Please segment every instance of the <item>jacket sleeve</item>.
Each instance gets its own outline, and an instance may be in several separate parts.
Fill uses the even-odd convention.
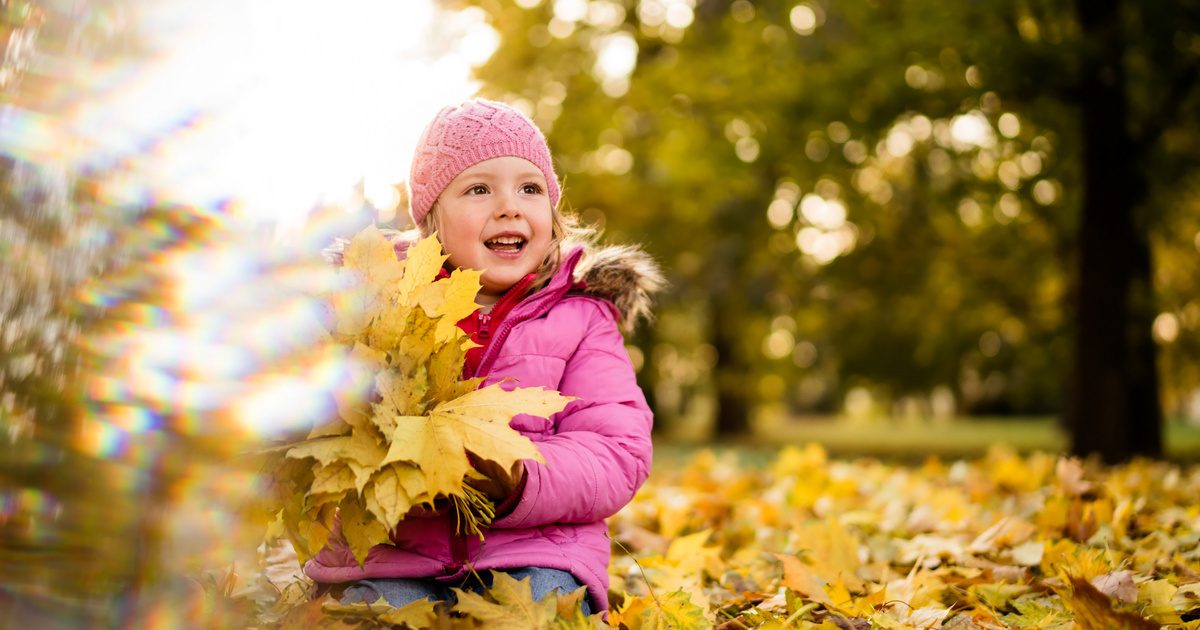
[[[588,300],[582,303],[585,325],[579,345],[567,359],[559,387],[560,393],[578,398],[554,418],[555,432],[536,444],[546,463],[526,461],[527,479],[521,498],[511,513],[492,524],[496,528],[522,528],[558,523],[581,523],[598,521],[614,514],[627,504],[647,478],[652,459],[651,429],[653,418],[639,386],[611,309],[599,302]]]

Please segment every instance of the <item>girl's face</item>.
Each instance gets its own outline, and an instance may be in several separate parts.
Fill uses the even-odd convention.
[[[547,192],[547,182],[541,171],[529,161],[519,157],[505,156],[483,161],[463,171],[448,184],[436,202],[436,223],[439,235],[452,266],[482,270],[481,290],[476,302],[484,305],[493,303],[507,290],[528,274],[536,271],[545,259],[552,240],[552,209]]]

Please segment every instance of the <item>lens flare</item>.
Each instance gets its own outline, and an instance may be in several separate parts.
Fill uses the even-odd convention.
[[[379,204],[397,206],[401,200],[377,194],[406,178],[409,155],[425,122],[442,106],[476,93],[469,66],[487,59],[498,42],[482,11],[450,12],[431,0],[397,3],[352,0],[332,6],[311,0],[150,0],[20,3],[0,17],[8,45],[0,67],[0,181],[7,201],[0,210],[0,248],[5,281],[0,288],[0,337],[6,353],[0,368],[0,426],[17,483],[0,489],[0,523],[23,556],[0,555],[0,568],[13,577],[12,590],[62,619],[53,627],[243,627],[236,622],[211,623],[219,598],[257,587],[258,547],[271,516],[254,511],[261,493],[256,456],[272,444],[303,434],[335,412],[332,392],[348,377],[345,354],[326,342],[326,296],[340,282],[318,250],[375,220]]]

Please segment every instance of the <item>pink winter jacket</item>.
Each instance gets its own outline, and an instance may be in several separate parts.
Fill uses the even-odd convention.
[[[473,570],[543,567],[568,571],[586,586],[595,610],[606,610],[610,548],[605,520],[628,503],[647,477],[651,462],[651,413],[638,385],[617,324],[619,314],[628,324],[648,311],[648,295],[662,283],[657,271],[646,255],[633,248],[611,248],[589,253],[589,260],[581,265],[582,246],[566,256],[558,272],[544,288],[520,301],[499,326],[482,358],[478,373],[488,375],[485,385],[510,377],[518,387],[545,387],[578,398],[548,420],[523,414],[512,419],[511,426],[535,442],[547,463],[525,462],[527,478],[522,495],[510,513],[494,522],[483,538],[457,535],[450,515],[443,513],[403,520],[392,534],[393,544],[373,547],[361,568],[338,531],[327,546],[305,565],[305,572],[317,582],[332,583],[386,577],[433,577],[446,582],[462,581]],[[579,278],[588,286],[580,291]]]

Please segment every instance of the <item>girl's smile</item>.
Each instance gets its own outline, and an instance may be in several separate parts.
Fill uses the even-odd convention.
[[[505,232],[485,240],[484,244],[498,256],[505,258],[514,258],[518,256],[529,240],[522,234],[515,232]]]
[[[482,304],[492,304],[509,288],[543,264],[552,242],[552,212],[545,177],[535,165],[521,157],[504,156],[483,161],[463,171],[448,184],[436,202],[436,226],[451,265],[484,271],[481,279],[482,289],[476,301]]]

